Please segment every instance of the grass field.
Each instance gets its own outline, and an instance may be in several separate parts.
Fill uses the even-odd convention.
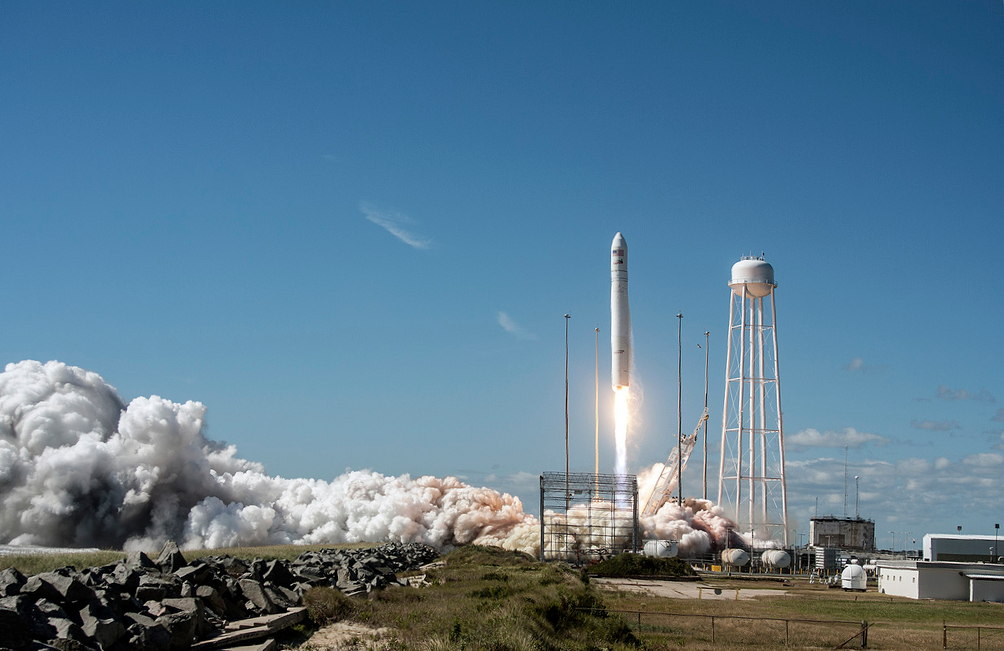
[[[1000,604],[945,601],[919,601],[874,593],[849,593],[796,580],[788,587],[772,581],[756,582],[707,579],[705,584],[722,588],[725,594],[749,588],[774,590],[779,595],[759,597],[750,600],[711,600],[659,598],[620,590],[607,591],[602,599],[610,611],[644,611],[639,631],[637,614],[623,614],[649,649],[689,648],[696,649],[729,649],[772,648],[788,644],[788,648],[834,648],[858,633],[861,621],[869,622],[868,649],[941,649],[943,640],[943,623],[964,626],[1004,627],[1004,607]],[[975,649],[977,634],[975,629],[949,631],[949,649]],[[982,630],[980,643],[983,649],[1004,649],[1004,631]],[[852,624],[806,623],[776,620],[807,620],[846,621]],[[853,640],[847,648],[860,648],[859,640]],[[713,642],[711,616],[715,616]],[[667,617],[651,613],[673,613]],[[729,617],[763,619],[733,619]]]

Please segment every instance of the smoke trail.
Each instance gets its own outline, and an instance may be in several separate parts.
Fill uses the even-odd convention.
[[[440,547],[472,542],[534,551],[539,532],[535,518],[523,513],[520,499],[485,488],[471,487],[452,477],[390,477],[371,471],[351,472],[329,481],[267,476],[262,465],[236,456],[236,447],[207,440],[203,433],[206,407],[198,402],[175,403],[156,396],[137,398],[126,405],[99,375],[58,362],[26,361],[8,365],[0,377],[0,541],[16,545],[81,546],[139,549],[156,548],[167,540],[183,541],[185,547],[372,541],[424,542]]]

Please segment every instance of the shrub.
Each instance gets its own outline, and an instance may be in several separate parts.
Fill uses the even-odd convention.
[[[338,590],[328,587],[313,587],[303,595],[303,603],[311,620],[316,624],[321,625],[341,620],[349,616],[355,608],[351,599]]]
[[[678,558],[658,558],[629,553],[623,553],[588,568],[588,573],[597,576],[655,576],[678,577],[691,577],[696,576],[696,572],[685,562]]]

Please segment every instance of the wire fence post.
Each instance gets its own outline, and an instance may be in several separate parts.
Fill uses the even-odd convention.
[[[861,648],[867,648],[867,644],[868,628],[869,626],[867,621],[862,620],[861,625]]]
[[[711,632],[712,644],[716,643],[715,642],[715,616],[711,616]]]
[[[948,648],[947,639],[947,622],[943,620],[943,649],[947,649]]]

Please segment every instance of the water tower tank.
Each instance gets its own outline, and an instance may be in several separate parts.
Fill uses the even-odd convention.
[[[776,286],[773,267],[761,257],[744,257],[733,265],[729,285],[737,295],[742,295],[744,285],[749,296],[756,297],[763,297],[768,295]]]

